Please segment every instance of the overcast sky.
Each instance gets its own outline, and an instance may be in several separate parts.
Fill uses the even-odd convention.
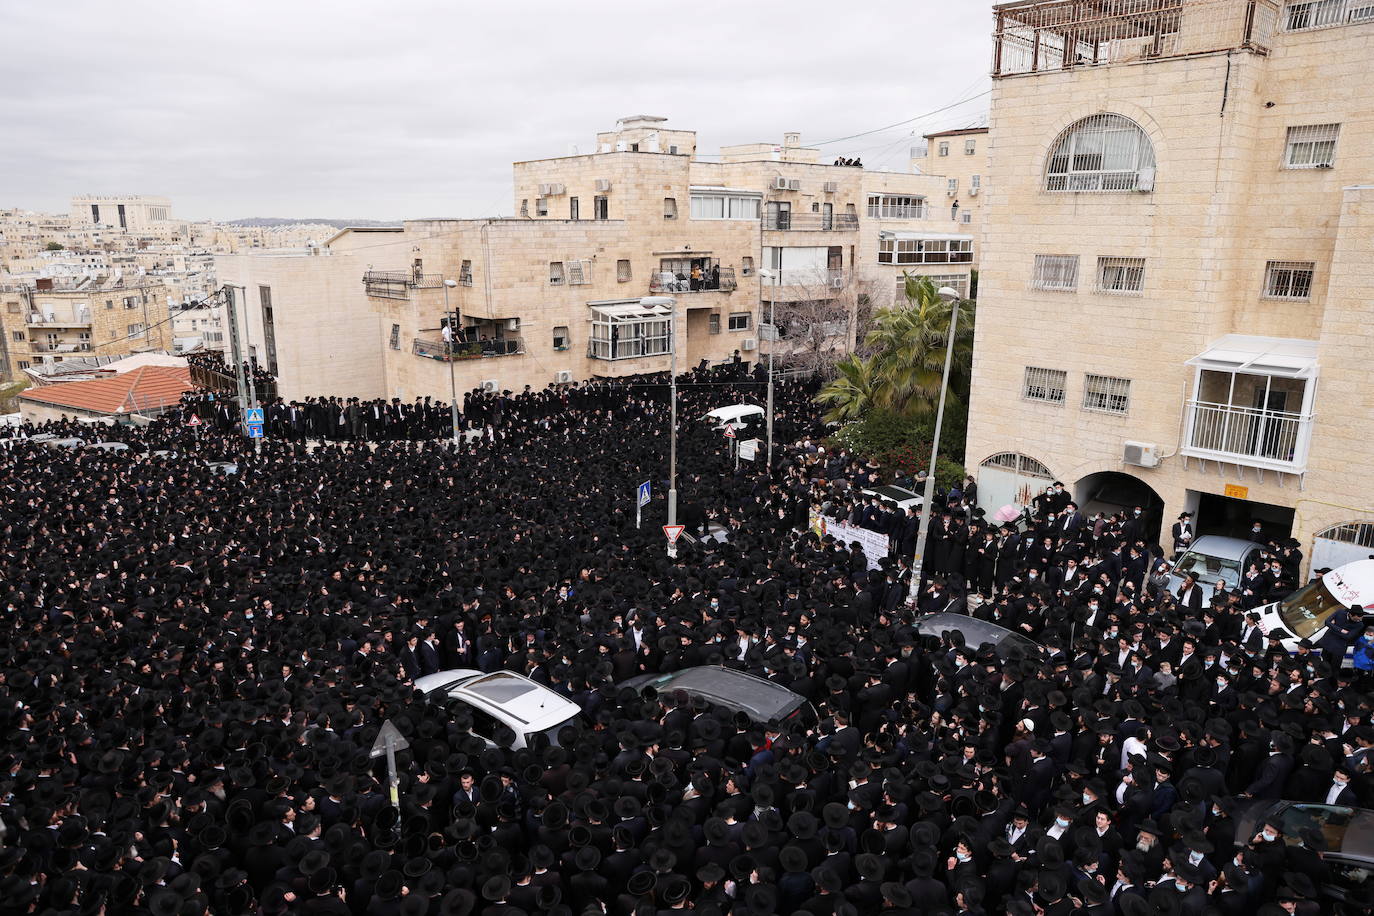
[[[861,155],[866,165],[905,171],[912,135],[981,121],[986,112],[991,21],[987,0],[699,0],[690,4],[635,0],[463,2],[459,0],[158,2],[71,0],[7,4],[0,64],[0,206],[65,212],[72,193],[159,194],[172,198],[174,215],[192,219],[261,216],[367,218],[510,215],[511,161],[593,151],[595,133],[631,113],[667,116],[671,127],[696,130],[702,153],[739,142],[778,141],[785,130],[800,130],[807,145],[875,129],[972,98],[957,107],[899,127],[822,147],[825,155]]]

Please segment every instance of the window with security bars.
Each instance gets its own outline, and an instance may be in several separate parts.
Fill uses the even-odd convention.
[[[1077,291],[1078,256],[1070,255],[1036,255],[1032,285],[1035,289],[1059,291]]]
[[[389,344],[391,349],[396,350],[400,350],[400,325],[392,323],[391,327]]]
[[[1023,388],[1023,398],[1057,404],[1063,404],[1065,400],[1066,371],[1032,367],[1026,367]]]
[[[1153,190],[1156,163],[1152,145],[1142,128],[1128,117],[1112,114],[1099,114],[1081,120],[1062,133],[1052,148],[1046,169],[1045,190],[1055,192],[1121,192]]]
[[[617,259],[617,278],[618,282],[626,282],[632,279],[631,267],[631,263],[629,259]]]
[[[1098,292],[1117,295],[1129,295],[1138,294],[1143,291],[1143,281],[1145,262],[1143,258],[1099,257],[1098,262]]]
[[[1284,167],[1288,169],[1306,169],[1331,168],[1334,162],[1334,154],[1339,133],[1340,124],[1313,125],[1288,127],[1284,161]]]
[[[473,285],[472,263],[471,260],[466,259],[461,261],[458,281],[460,285],[469,286]]]
[[[584,259],[580,260],[574,260],[566,262],[568,285],[588,285],[591,281],[591,264],[589,260]]]
[[[1369,0],[1289,0],[1284,9],[1283,28],[1288,31],[1299,31],[1374,20],[1374,3]]]
[[[1085,409],[1113,413],[1127,413],[1129,406],[1130,380],[1086,373],[1082,407]]]
[[[549,267],[549,281],[550,285],[562,285],[564,282],[564,266],[563,262],[550,262]]]
[[[1266,298],[1297,300],[1308,300],[1311,294],[1315,262],[1297,262],[1269,261],[1266,267],[1264,294]]]

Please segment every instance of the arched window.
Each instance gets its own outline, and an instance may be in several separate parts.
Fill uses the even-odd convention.
[[[1152,144],[1140,126],[1123,115],[1099,114],[1081,120],[1064,131],[1056,141],[1049,157],[1044,190],[1055,192],[1119,192],[1153,191],[1156,165]]]

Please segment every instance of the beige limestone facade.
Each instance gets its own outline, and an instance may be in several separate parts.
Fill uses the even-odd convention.
[[[24,380],[24,370],[94,354],[109,356],[170,349],[172,332],[165,288],[160,282],[147,278],[93,282],[88,278],[77,283],[43,280],[25,284],[10,284],[0,290],[0,332],[4,338],[3,379]]]
[[[807,303],[824,302],[851,314],[860,290],[880,287],[889,297],[901,272],[968,275],[973,255],[955,250],[953,264],[927,259],[894,263],[893,231],[910,231],[912,220],[868,215],[871,194],[927,199],[944,187],[939,178],[834,165],[789,133],[781,143],[725,147],[717,159],[698,158],[695,132],[668,129],[661,118],[638,115],[597,136],[595,153],[514,163],[514,218],[410,220],[398,229],[346,229],[312,252],[243,253],[216,259],[219,282],[246,289],[245,340],[263,366],[273,351],[284,398],[318,395],[449,399],[451,381],[445,339],[447,314],[456,313],[458,328],[452,384],[461,393],[480,386],[511,390],[669,369],[674,333],[679,372],[704,362],[757,359],[771,344],[761,325],[775,302],[780,326]],[[272,334],[268,335],[255,289],[270,287]],[[835,333],[852,340],[854,321],[840,320]]]
[[[1073,18],[1075,4],[1026,2],[995,6],[997,26],[980,274],[979,312],[967,457],[987,509],[1027,499],[1052,479],[1062,480],[1089,511],[1140,503],[1166,531],[1181,511],[1194,512],[1200,533],[1237,534],[1259,519],[1268,533],[1298,537],[1314,568],[1374,553],[1368,441],[1374,432],[1374,404],[1367,368],[1374,357],[1370,320],[1374,281],[1374,101],[1365,76],[1374,64],[1374,22],[1357,14],[1361,4],[1230,0],[1146,0],[1152,16]]]

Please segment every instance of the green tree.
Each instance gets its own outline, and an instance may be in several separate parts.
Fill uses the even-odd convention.
[[[45,245],[45,250],[52,251],[64,250],[64,246],[56,241],[50,241]]]
[[[874,369],[875,359],[851,354],[836,362],[838,376],[826,385],[817,396],[817,402],[832,408],[824,415],[827,422],[841,423],[860,419],[878,403],[878,388]]]
[[[942,299],[929,278],[906,276],[905,302],[878,311],[864,343],[874,354],[866,359],[850,357],[840,376],[819,393],[817,400],[830,408],[825,418],[836,423],[861,418],[874,407],[881,407],[903,418],[932,418],[938,402],[953,304]],[[960,310],[947,406],[962,404],[967,396],[972,356],[974,306],[970,299],[959,303]]]

